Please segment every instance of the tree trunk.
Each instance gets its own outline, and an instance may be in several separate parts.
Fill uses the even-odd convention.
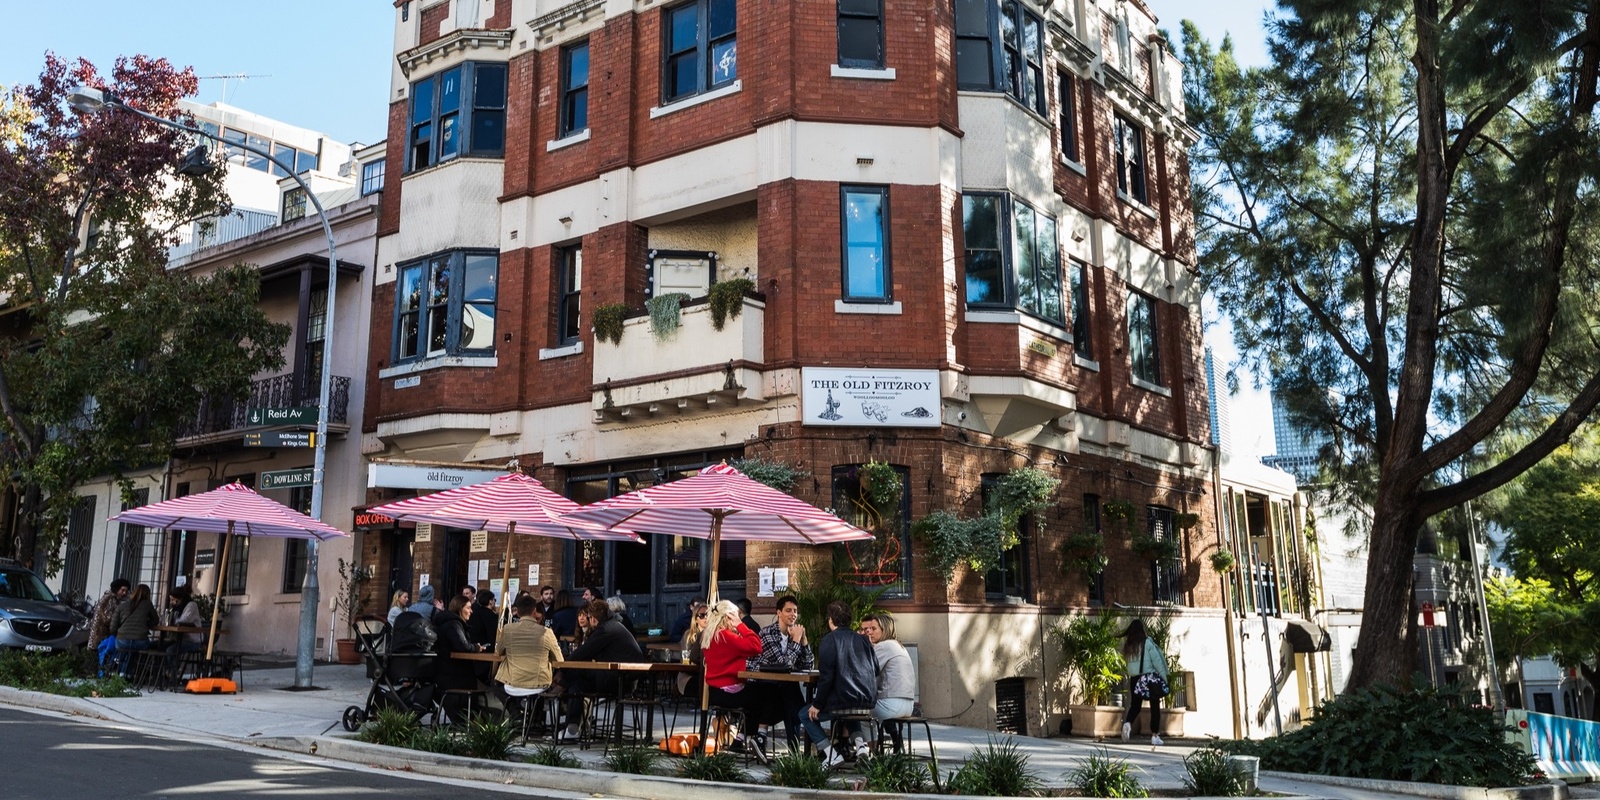
[[[15,540],[16,546],[15,558],[30,568],[38,570],[41,565],[34,564],[38,541],[38,528],[39,510],[42,499],[41,491],[35,484],[25,487],[15,519],[17,532]]]
[[[1413,565],[1419,526],[1410,513],[1419,487],[1404,491],[1391,480],[1380,483],[1374,509],[1374,518],[1368,553],[1365,597],[1361,628],[1346,690],[1384,683],[1398,684],[1414,673],[1417,655],[1415,621],[1411,612],[1414,583]]]
[[[1589,667],[1587,664],[1580,662],[1578,666],[1580,673],[1592,687],[1600,688],[1600,670]],[[1592,704],[1589,713],[1589,719],[1600,723],[1600,699]],[[1600,665],[1600,654],[1596,655],[1596,663]]]

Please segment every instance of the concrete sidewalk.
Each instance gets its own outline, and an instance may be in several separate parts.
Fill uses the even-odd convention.
[[[339,723],[346,706],[364,704],[370,685],[363,666],[317,664],[314,671],[315,690],[293,691],[294,670],[283,661],[247,664],[243,689],[238,695],[192,695],[159,691],[129,698],[74,699],[0,688],[0,703],[39,708],[167,731],[189,738],[220,739],[282,747],[300,747],[302,743],[322,737],[349,738]],[[1039,738],[1019,736],[1012,739],[1029,758],[1030,767],[1050,787],[1066,786],[1066,774],[1079,765],[1086,756],[1102,752],[1127,761],[1139,769],[1138,778],[1148,789],[1180,790],[1187,773],[1181,760],[1201,742],[1174,742],[1158,748],[1145,743],[1096,742],[1075,738]],[[1262,775],[1261,790],[1286,795],[1355,800],[1403,795],[1367,788],[1334,785],[1275,774]],[[1003,736],[990,731],[934,724],[933,730],[943,775],[959,765],[970,753]],[[597,746],[588,750],[571,749],[587,765],[599,766],[603,753]],[[412,762],[432,756],[408,751],[406,755]]]

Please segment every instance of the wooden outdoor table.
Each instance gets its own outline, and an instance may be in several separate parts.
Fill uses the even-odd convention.
[[[156,625],[149,628],[153,631],[186,634],[206,634],[211,630],[207,627],[197,626],[161,625]],[[226,633],[228,629],[219,627],[216,632],[219,634]]]
[[[451,658],[457,659],[495,663],[499,663],[503,661],[503,656],[497,654],[492,652],[463,652],[457,651],[450,654]]]
[[[658,634],[656,635],[646,635],[634,637],[641,645],[668,642],[674,641],[664,634]]]
[[[750,680],[784,682],[803,684],[813,684],[817,680],[819,673],[814,671],[803,672],[739,671],[737,677],[742,680]]]
[[[606,662],[584,661],[565,661],[551,666],[556,669],[572,669],[631,673],[675,673],[698,672],[700,668],[695,665],[665,662]],[[615,700],[618,705],[613,733],[614,746],[622,746],[622,722],[621,705],[624,698],[624,683],[620,678],[616,682],[616,693]]]

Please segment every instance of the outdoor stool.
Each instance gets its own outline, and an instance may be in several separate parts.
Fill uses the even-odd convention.
[[[831,728],[829,734],[829,739],[837,753],[842,734],[843,741],[850,742],[849,730],[852,724],[860,725],[862,729],[861,735],[867,743],[872,753],[877,754],[880,750],[878,742],[878,722],[872,715],[870,709],[845,709],[831,714]],[[853,742],[843,752],[854,752]]]
[[[526,745],[531,721],[535,719],[543,720],[547,732],[553,733],[559,725],[559,697],[547,696],[544,689],[524,689],[507,685],[502,685],[507,697],[515,701],[520,708],[520,731],[522,743]]]
[[[128,683],[141,689],[155,689],[160,687],[162,673],[165,666],[166,653],[160,651],[148,649],[128,651],[129,663],[126,672]]]
[[[456,697],[464,698],[465,704],[462,719],[458,721],[463,724],[470,720],[473,712],[473,703],[475,699],[486,703],[486,693],[481,689],[445,689],[440,704],[441,710],[444,706],[443,698]],[[451,719],[453,724],[458,720]]]
[[[708,710],[709,717],[707,721],[706,729],[708,738],[716,741],[717,752],[722,752],[723,745],[722,738],[718,733],[718,725],[721,724],[724,730],[728,731],[730,738],[736,737],[742,733],[745,721],[745,711],[741,708],[715,705],[711,705]],[[752,755],[746,751],[743,755],[747,765]]]
[[[653,694],[654,681],[644,680],[637,683],[634,691],[626,693],[615,710],[617,717],[615,724],[621,727],[620,733],[628,734],[627,741],[636,745],[655,745],[655,715],[660,713],[662,731],[669,735],[672,729],[664,702]]]
[[[891,737],[895,752],[903,752],[918,758],[926,758],[937,765],[937,756],[929,722],[925,717],[915,716],[909,716],[883,720],[881,724]],[[912,727],[918,725],[923,726],[929,748],[929,755],[925,757],[916,756],[910,743],[907,739]]]

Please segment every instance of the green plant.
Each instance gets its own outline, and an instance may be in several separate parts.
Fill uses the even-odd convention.
[[[1131,547],[1134,553],[1150,561],[1169,562],[1178,560],[1181,556],[1180,541],[1177,536],[1170,534],[1162,536],[1156,536],[1149,532],[1139,532],[1134,535],[1131,542]]]
[[[1063,572],[1067,575],[1081,575],[1090,580],[1104,571],[1108,564],[1103,533],[1096,530],[1081,530],[1065,536],[1058,545],[1062,561]]]
[[[1134,773],[1135,769],[1124,760],[1112,757],[1104,748],[1100,748],[1098,753],[1092,753],[1082,759],[1082,763],[1067,773],[1066,780],[1084,796],[1108,798],[1139,798],[1148,797],[1148,793]]]
[[[741,768],[733,753],[719,752],[712,755],[694,755],[680,762],[677,768],[677,776],[685,779],[729,783],[749,782],[749,775]]]
[[[410,749],[448,755],[469,755],[465,742],[455,736],[454,731],[447,727],[418,728],[414,733],[409,744]]]
[[[1220,574],[1226,573],[1233,569],[1236,564],[1236,560],[1234,554],[1229,550],[1225,548],[1221,548],[1211,553],[1210,558],[1210,562],[1214,571]]]
[[[723,330],[727,320],[737,318],[742,311],[743,299],[746,293],[754,290],[755,285],[749,278],[740,277],[724,281],[713,283],[708,291],[708,302],[713,328],[718,331]]]
[[[1187,774],[1184,779],[1185,786],[1194,796],[1245,796],[1249,793],[1245,778],[1227,762],[1227,754],[1214,746],[1197,750],[1183,758]]]
[[[1107,520],[1124,526],[1129,525],[1134,521],[1137,509],[1133,502],[1117,499],[1105,501],[1102,505],[1102,513]]]
[[[1042,510],[1048,507],[1050,498],[1061,482],[1040,469],[1023,467],[1011,470],[997,480],[989,492],[987,500],[987,511],[998,515],[1003,534],[1001,542],[1001,551],[1018,545],[1020,539],[1019,522],[1024,517]],[[1036,529],[1042,530],[1042,526],[1036,525]]]
[[[657,341],[663,341],[669,338],[678,330],[681,320],[681,307],[683,302],[689,299],[687,294],[674,292],[654,296],[646,301],[646,309],[652,334]]]
[[[362,586],[370,577],[370,571],[341,557],[338,559],[337,572],[340,583],[332,598],[333,609],[338,615],[343,616],[349,625],[365,607],[365,601],[362,595]],[[348,630],[346,636],[337,638],[350,638]]]
[[[480,715],[470,721],[464,734],[464,744],[467,754],[477,758],[497,760],[504,760],[508,755],[512,742],[517,736],[517,729],[510,721],[500,718],[492,718],[488,715]]]
[[[130,688],[124,680],[118,676],[98,677],[98,665],[91,666],[78,654],[69,652],[39,653],[16,650],[0,649],[0,684],[27,690],[72,697],[127,697],[138,696],[139,692]]]
[[[769,766],[771,785],[791,788],[828,789],[830,776],[828,768],[817,758],[798,750],[791,749],[772,759]]]
[[[598,306],[594,311],[592,317],[592,323],[596,340],[603,342],[609,341],[613,344],[619,344],[624,330],[624,324],[629,308],[624,304],[617,303]]]
[[[1039,791],[1043,785],[1039,777],[1028,768],[1028,757],[1010,737],[999,743],[991,736],[985,748],[975,751],[949,778],[947,788],[951,794],[1010,797],[1029,796]]]
[[[892,465],[884,461],[871,460],[857,468],[864,498],[886,519],[898,514],[904,490],[904,486],[899,471]]]
[[[974,572],[982,573],[998,563],[1003,553],[1003,527],[998,514],[986,514],[976,518],[963,518],[943,510],[937,510],[913,524],[911,533],[926,544],[928,567],[937,574],[948,584],[953,580],[955,567],[962,563],[968,564]]]
[[[747,457],[731,460],[729,464],[750,478],[769,487],[785,493],[790,493],[799,480],[811,476],[810,472],[793,467],[781,461],[769,460],[758,457]]]
[[[554,743],[548,742],[534,748],[526,758],[527,763],[544,766],[574,769],[581,768],[583,764],[565,749]]]
[[[1506,738],[1509,729],[1493,709],[1469,705],[1454,691],[1426,686],[1423,678],[1416,679],[1420,688],[1403,689],[1382,685],[1353,690],[1323,704],[1309,722],[1298,730],[1266,739],[1221,742],[1218,746],[1230,753],[1259,756],[1262,768],[1372,779],[1423,782],[1482,787],[1506,787],[1537,784],[1537,767],[1531,756]]]
[[[789,590],[796,598],[800,623],[807,629],[809,638],[814,647],[827,632],[826,607],[834,601],[844,601],[851,611],[852,627],[867,616],[882,611],[878,603],[887,591],[887,587],[861,587],[843,580],[833,570],[817,568],[791,578]]]
[[[394,708],[381,708],[362,725],[355,737],[359,741],[394,747],[408,747],[420,727],[419,717],[412,712]]]
[[[1174,515],[1174,526],[1182,530],[1191,530],[1199,524],[1200,518],[1198,514],[1187,512],[1179,512]]]
[[[614,750],[605,756],[604,763],[608,770],[621,773],[645,775],[651,774],[662,753],[655,747],[627,747]]]
[[[906,753],[885,753],[858,760],[857,768],[864,778],[864,787],[867,791],[906,794],[924,793],[929,786],[929,771],[921,761]]]
[[[1092,615],[1078,615],[1052,631],[1052,635],[1063,654],[1066,674],[1076,681],[1079,688],[1082,703],[1090,705],[1104,705],[1110,698],[1111,692],[1121,680],[1125,663],[1120,651],[1121,640],[1120,619],[1113,611]]]
[[[214,611],[220,608],[220,614],[222,618],[226,618],[229,612],[226,597],[224,597],[219,601],[214,594],[200,594],[193,597],[201,616],[204,625],[209,625]]]

